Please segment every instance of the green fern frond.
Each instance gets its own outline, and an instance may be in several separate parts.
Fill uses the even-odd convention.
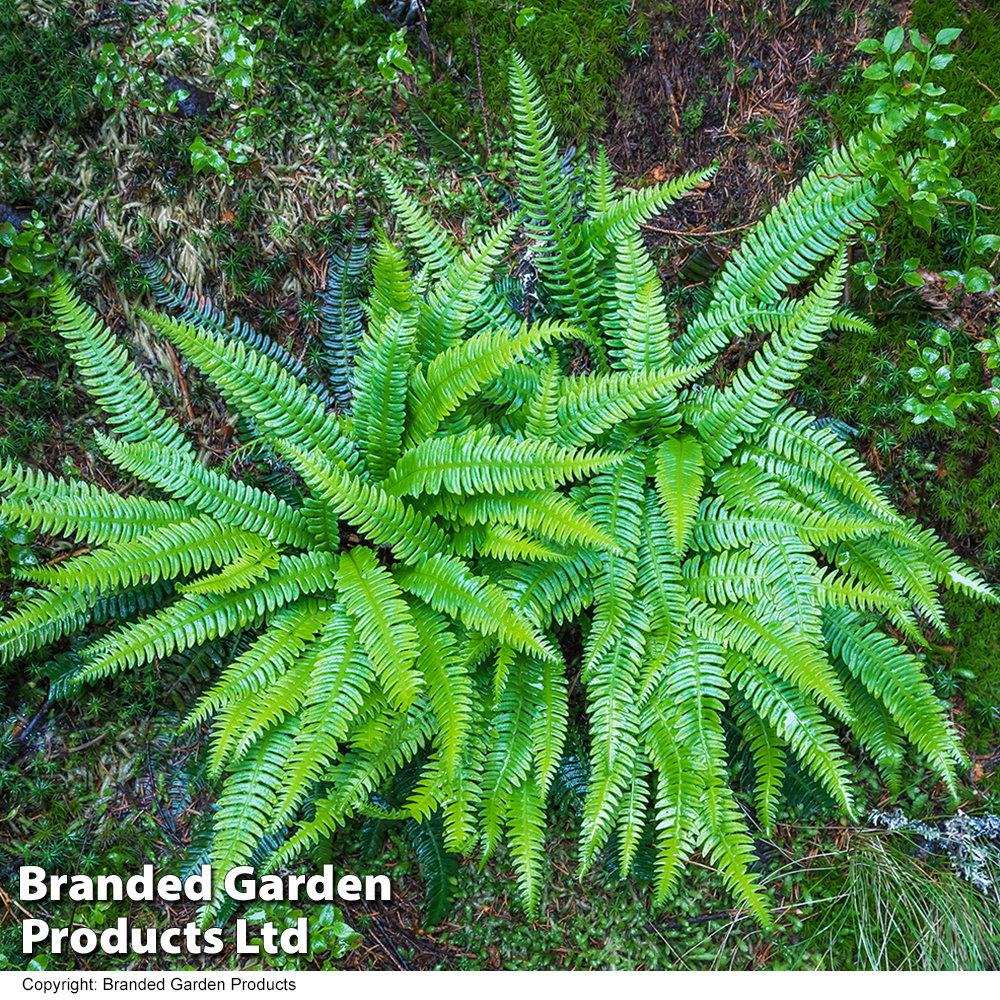
[[[454,257],[444,272],[439,275],[433,291],[421,305],[417,329],[418,355],[425,362],[431,362],[445,351],[457,345],[490,279],[492,271],[505,251],[511,234],[523,216],[519,212],[500,222],[474,245],[466,255]]]
[[[334,585],[333,566],[335,558],[332,554],[318,552],[294,556],[283,556],[279,567],[265,579],[233,594],[185,597],[137,623],[120,629],[89,647],[86,652],[87,665],[79,676],[79,680],[87,681],[148,662],[155,656],[163,658],[182,646],[186,647],[224,636],[261,619],[268,613],[291,602],[302,593],[332,590]]]
[[[754,357],[749,367],[738,372],[731,385],[714,399],[711,411],[698,420],[697,429],[703,443],[708,464],[715,466],[730,454],[746,435],[755,431],[775,407],[782,394],[790,388],[820,341],[820,335],[828,329],[833,311],[841,293],[847,268],[846,253],[842,250],[827,272],[788,318],[778,320],[772,338]]]
[[[76,588],[81,590],[106,591],[199,572],[214,565],[221,566],[241,557],[252,547],[260,548],[260,537],[253,532],[236,530],[220,524],[208,517],[198,517],[165,527],[158,528],[134,541],[74,558],[55,567],[13,568],[14,576],[54,588]]]
[[[150,440],[188,456],[194,455],[192,446],[173,421],[165,417],[149,385],[129,362],[125,351],[90,308],[81,303],[65,274],[57,270],[54,274],[48,297],[59,324],[59,330],[87,388],[99,404],[108,414],[109,424],[128,441]]]
[[[380,545],[390,545],[395,556],[405,562],[417,562],[448,549],[444,534],[430,519],[379,488],[363,482],[343,469],[334,466],[313,454],[301,451],[289,444],[280,444],[280,450],[290,460],[314,494],[340,518],[358,527],[368,539]],[[307,508],[307,521],[318,538],[331,539],[324,509]]]
[[[178,346],[222,391],[231,405],[244,416],[252,419],[261,433],[272,443],[284,438],[297,445],[319,449],[331,457],[352,465],[357,463],[353,442],[345,435],[337,418],[328,413],[316,397],[281,366],[240,342],[230,342],[223,334],[214,334],[170,318],[138,309],[139,314]]]
[[[13,491],[11,496],[0,501],[0,515],[7,521],[52,534],[72,534],[95,545],[131,541],[154,528],[163,527],[187,519],[191,513],[187,507],[179,502],[150,500],[143,497],[122,497],[89,484],[59,480],[39,470],[19,469],[7,463],[0,463],[0,489]]]
[[[450,232],[431,217],[405,190],[390,170],[382,168],[379,173],[388,196],[409,240],[417,247],[421,259],[433,278],[439,278],[448,271],[456,256],[456,244]]]
[[[728,661],[735,681],[760,718],[773,727],[777,736],[793,748],[797,757],[850,816],[854,815],[853,796],[849,779],[849,762],[841,750],[835,733],[826,721],[820,708],[801,690],[771,673],[746,656],[730,656]]]
[[[249,549],[219,572],[176,587],[177,591],[184,594],[227,593],[245,588],[255,581],[267,575],[270,570],[277,568],[280,561],[280,550],[263,544],[257,547]]]
[[[655,476],[660,506],[669,528],[669,538],[673,554],[678,557],[686,550],[702,493],[705,472],[702,446],[695,437],[686,435],[666,439],[658,448],[655,455]]]
[[[496,636],[500,641],[517,649],[547,658],[555,656],[545,639],[523,615],[511,607],[505,593],[486,579],[476,576],[457,558],[439,555],[428,559],[418,566],[397,568],[392,573],[401,588],[424,601],[437,611],[459,619],[468,626],[487,636]]]
[[[355,547],[341,556],[336,574],[338,597],[352,621],[390,701],[401,711],[407,710],[413,703],[423,687],[423,678],[415,667],[419,646],[419,639],[409,607],[391,573],[378,563],[375,555],[369,548]]]
[[[278,729],[270,731],[239,764],[228,778],[214,818],[211,859],[215,876],[213,880],[213,895],[203,922],[224,902],[224,874],[245,862],[253,853],[270,827],[286,760],[291,746],[291,740],[287,730]]]
[[[253,644],[228,665],[217,682],[204,694],[185,720],[182,729],[190,729],[234,702],[265,691],[278,675],[292,664],[326,623],[335,619],[336,609],[315,599],[302,599],[293,605],[278,611],[264,632]]]
[[[356,364],[353,406],[354,434],[366,468],[376,482],[381,482],[402,452],[408,374],[413,363],[415,319],[414,313],[402,314],[392,311],[377,325],[371,324],[361,346],[361,354]]]
[[[334,605],[316,644],[317,650],[300,715],[300,723],[287,759],[283,784],[275,811],[275,824],[285,822],[330,764],[340,754],[340,746],[361,711],[365,696],[376,683],[371,663],[360,647],[353,621],[347,615],[342,605]]]
[[[616,464],[621,457],[592,450],[566,448],[550,442],[520,441],[494,434],[488,428],[463,434],[434,437],[407,451],[391,471],[384,484],[385,491],[396,496],[440,493],[443,489],[456,494],[500,493],[547,488]]]
[[[408,444],[418,444],[433,433],[444,419],[462,403],[485,385],[518,357],[555,338],[574,336],[575,330],[565,324],[546,322],[526,327],[513,338],[504,331],[484,330],[441,352],[428,364],[426,374],[413,380],[408,409],[412,415],[407,434]]]
[[[527,912],[534,913],[537,909],[541,890],[543,869],[545,829],[545,800],[533,775],[528,775],[518,787],[509,793],[507,800],[507,825],[511,856],[518,879],[520,894]]]
[[[278,544],[289,544],[298,548],[311,548],[313,540],[302,514],[277,497],[193,462],[152,442],[137,444],[114,441],[99,434],[98,443],[108,457],[125,470],[157,486],[193,507],[226,524],[261,535]]]
[[[616,542],[585,511],[568,498],[556,492],[539,490],[489,496],[467,500],[455,509],[456,515],[468,524],[510,524],[541,535],[561,544],[592,546],[604,549],[616,549]]]
[[[670,369],[635,373],[617,373],[575,378],[567,381],[557,405],[557,421],[553,436],[556,441],[567,446],[578,447],[594,441],[606,432],[630,419],[645,408],[654,405],[661,420],[677,422],[675,401],[669,390],[688,380],[692,372]],[[663,424],[661,429],[666,430],[669,424]]]
[[[866,623],[851,611],[827,610],[824,614],[824,628],[834,656],[840,658],[855,677],[876,697],[884,703],[909,740],[925,755],[944,780],[952,795],[958,797],[953,768],[965,765],[966,758],[953,727],[948,720],[945,707],[923,675],[919,662],[888,636],[881,634],[873,623]]]

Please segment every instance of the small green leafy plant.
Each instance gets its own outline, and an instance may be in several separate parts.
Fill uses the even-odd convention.
[[[934,331],[931,345],[920,346],[913,338],[907,341],[908,347],[918,354],[919,363],[909,368],[908,373],[916,388],[916,393],[908,397],[902,407],[913,415],[913,423],[920,424],[932,419],[949,427],[956,427],[956,413],[970,413],[981,410],[994,419],[1000,414],[1000,387],[995,385],[983,390],[957,391],[954,383],[965,378],[969,373],[971,363],[965,362],[953,368],[951,361],[952,347],[951,334],[947,329],[939,328]],[[986,341],[978,345],[985,359],[995,355],[996,351],[993,341]]]
[[[960,177],[960,158],[970,142],[970,129],[961,119],[967,108],[943,99],[946,89],[932,79],[932,72],[940,72],[952,62],[956,53],[937,51],[959,39],[962,28],[942,28],[931,42],[916,31],[895,27],[880,41],[867,38],[856,47],[876,60],[864,70],[863,77],[880,85],[866,107],[869,114],[878,116],[897,131],[910,123],[922,130],[920,150],[905,155],[890,142],[873,157],[872,168],[882,178],[883,190],[878,198],[881,204],[895,203],[914,225],[929,233],[934,220],[947,220],[947,201],[970,205],[971,227],[961,268],[948,271],[949,287],[962,283],[968,291],[983,291],[992,285],[992,277],[986,269],[973,263],[975,257],[1000,247],[1000,236],[978,232],[977,198]],[[861,276],[869,292],[878,285],[879,256],[854,264],[853,272]],[[920,286],[924,281],[916,272],[917,260],[906,260],[903,277],[909,284]],[[904,48],[908,36],[910,47]]]

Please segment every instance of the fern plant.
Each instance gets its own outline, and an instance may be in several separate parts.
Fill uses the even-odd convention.
[[[919,645],[925,622],[943,629],[939,585],[994,601],[986,585],[927,530],[897,514],[847,446],[786,400],[811,353],[829,328],[871,329],[841,306],[848,239],[877,209],[873,161],[888,128],[873,130],[829,157],[753,231],[718,277],[708,306],[678,330],[637,225],[709,176],[708,170],[639,191],[620,191],[604,154],[582,174],[565,172],[537,83],[515,55],[511,75],[521,209],[466,252],[387,175],[384,186],[422,267],[411,274],[401,250],[384,243],[373,255],[373,286],[342,410],[334,413],[285,352],[161,280],[160,298],[183,309],[181,319],[145,315],[220,388],[248,438],[296,472],[303,486],[279,497],[203,467],[185,435],[162,416],[149,388],[60,276],[51,299],[82,375],[117,433],[97,438],[110,461],[160,490],[166,499],[122,498],[6,465],[1,468],[7,521],[83,537],[94,551],[20,576],[44,588],[0,624],[0,655],[10,660],[107,616],[109,594],[131,615],[85,647],[74,685],[244,629],[254,638],[192,710],[189,725],[213,718],[211,767],[228,778],[215,816],[213,864],[283,866],[355,814],[421,824],[422,857],[493,850],[506,837],[527,909],[540,902],[549,792],[582,784],[581,870],[609,848],[626,874],[642,846],[653,852],[656,899],[666,900],[694,849],[708,857],[761,922],[768,923],[767,899],[752,873],[748,824],[728,782],[727,727],[740,733],[755,761],[757,820],[766,830],[774,821],[784,769],[804,768],[852,815],[849,767],[836,730],[847,725],[893,781],[909,740],[952,787],[962,749],[916,658],[897,636]],[[492,275],[518,226],[527,237],[539,290],[514,307],[508,282]],[[751,334],[767,338],[749,365],[724,385],[713,377],[720,349]],[[586,748],[571,738],[570,670],[583,679]],[[581,637],[583,657],[566,662],[559,639]]]
[[[482,695],[492,689],[482,651],[500,647],[561,676],[561,659],[549,636],[498,584],[503,567],[516,561],[560,561],[573,547],[614,548],[616,543],[560,487],[619,461],[596,450],[516,439],[484,419],[483,387],[515,360],[574,332],[558,322],[468,332],[467,319],[519,219],[512,216],[465,254],[450,254],[430,292],[415,283],[400,252],[386,243],[378,251],[349,412],[334,413],[305,385],[297,361],[280,348],[176,285],[152,264],[147,269],[159,298],[184,310],[180,320],[147,311],[144,316],[220,388],[231,410],[240,412],[244,437],[287,462],[304,485],[285,499],[203,466],[191,442],[161,410],[149,386],[127,363],[126,353],[59,274],[51,287],[51,303],[81,378],[105,412],[110,433],[97,433],[98,447],[122,471],[155,487],[163,498],[123,497],[11,465],[0,466],[4,521],[77,538],[91,550],[56,566],[16,570],[22,580],[39,588],[0,624],[0,657],[18,658],[88,624],[116,623],[86,645],[66,686],[72,687],[245,630],[255,637],[193,709],[186,725],[213,718],[211,769],[228,775],[215,818],[212,860],[221,871],[243,862],[293,824],[304,802],[325,787],[324,821],[329,825],[372,805],[372,794],[403,764],[420,761],[425,803],[445,788],[463,791],[447,818],[453,839],[468,847],[474,836],[475,785],[468,777],[489,741],[490,710]],[[484,522],[479,509],[501,495],[505,510]]]
[[[627,874],[641,844],[653,843],[656,900],[666,899],[692,849],[710,857],[738,897],[766,924],[768,905],[754,874],[748,826],[728,782],[726,721],[740,732],[756,763],[756,820],[767,831],[775,819],[783,773],[788,764],[806,769],[848,813],[855,815],[849,765],[835,728],[848,725],[894,783],[908,739],[955,790],[954,768],[965,759],[954,730],[913,654],[880,627],[886,622],[914,644],[923,643],[922,622],[945,628],[937,593],[940,584],[995,601],[984,583],[928,531],[896,513],[849,447],[785,400],[823,335],[831,329],[875,330],[840,306],[847,267],[846,242],[875,214],[879,184],[872,165],[890,133],[885,123],[829,156],[755,228],[715,281],[709,306],[678,331],[636,226],[658,210],[661,190],[617,191],[607,160],[600,152],[582,193],[587,210],[581,221],[573,186],[559,167],[558,151],[537,84],[516,54],[510,71],[521,189],[532,253],[560,317],[576,324],[589,350],[592,373],[576,377],[557,354],[529,359],[502,377],[496,399],[513,407],[513,432],[526,439],[619,453],[621,460],[568,492],[617,543],[617,550],[583,550],[561,564],[508,569],[505,584],[538,622],[579,614],[584,634],[582,677],[586,689],[590,771],[579,836],[583,870],[612,839],[621,871]],[[514,826],[522,861],[522,885],[530,902],[538,879],[530,870],[542,854],[547,773],[536,768]],[[721,386],[711,379],[718,355],[734,338],[765,338],[749,365]],[[533,727],[515,724],[505,731],[504,756],[529,773]],[[637,386],[659,374],[666,380],[655,400]]]

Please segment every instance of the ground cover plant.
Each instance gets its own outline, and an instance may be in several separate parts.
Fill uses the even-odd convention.
[[[4,517],[27,527],[78,534],[100,549],[53,568],[16,568],[18,578],[46,587],[0,624],[0,649],[8,660],[77,630],[114,597],[112,614],[125,622],[83,648],[61,691],[258,624],[267,626],[200,701],[189,722],[215,716],[211,768],[230,772],[214,819],[213,863],[223,870],[256,857],[274,868],[336,828],[354,811],[439,821],[448,850],[493,852],[505,830],[528,912],[538,905],[546,831],[545,800],[564,753],[569,723],[568,676],[553,629],[567,625],[581,637],[588,741],[580,846],[585,871],[611,839],[626,875],[643,845],[653,848],[657,900],[668,898],[691,849],[700,848],[763,925],[771,919],[727,772],[726,727],[741,733],[754,755],[758,821],[772,827],[787,757],[807,770],[850,815],[854,810],[847,765],[830,720],[850,725],[892,783],[898,776],[905,737],[951,787],[963,751],[917,660],[867,616],[879,611],[914,642],[922,637],[913,611],[943,625],[935,582],[994,601],[986,585],[930,533],[896,514],[843,443],[782,400],[828,328],[868,328],[839,306],[847,265],[842,241],[878,211],[878,163],[896,125],[885,121],[824,161],[750,236],[714,284],[712,300],[676,342],[652,263],[634,232],[637,224],[706,178],[705,172],[632,193],[617,190],[607,159],[566,171],[535,78],[516,55],[511,73],[521,209],[465,254],[385,175],[385,184],[424,267],[412,277],[398,249],[380,248],[358,360],[340,381],[351,383],[350,417],[332,415],[279,348],[259,352],[215,310],[192,303],[181,321],[144,314],[220,387],[249,430],[299,474],[307,490],[284,500],[204,468],[108,335],[58,276],[50,297],[78,369],[120,437],[97,437],[108,460],[162,489],[172,500],[120,498],[6,465]],[[550,317],[521,316],[491,283],[491,272],[522,216]],[[726,384],[705,384],[732,335],[770,335],[753,361]],[[388,811],[377,794],[405,766],[417,775],[405,804]],[[296,821],[306,799],[314,818]]]

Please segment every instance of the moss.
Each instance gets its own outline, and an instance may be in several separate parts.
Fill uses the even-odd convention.
[[[0,0],[0,66],[4,67],[0,80],[0,138],[13,139],[25,131],[43,132],[55,126],[69,132],[79,132],[99,124],[92,111],[94,100],[92,88],[96,78],[96,67],[86,48],[89,43],[88,33],[79,31],[75,17],[69,9],[61,6],[53,15],[50,31],[26,23],[13,0]]]
[[[586,134],[603,128],[607,99],[612,95],[622,68],[623,51],[641,52],[641,28],[635,20],[630,26],[627,4],[610,0],[569,0],[557,5],[541,5],[533,21],[517,29],[512,6],[493,0],[442,0],[431,7],[428,16],[430,34],[441,48],[452,47],[465,75],[475,84],[477,76],[476,58],[469,26],[470,14],[479,50],[479,61],[487,105],[496,113],[503,109],[507,100],[507,54],[514,47],[522,54],[542,83],[557,131],[564,135]]]

